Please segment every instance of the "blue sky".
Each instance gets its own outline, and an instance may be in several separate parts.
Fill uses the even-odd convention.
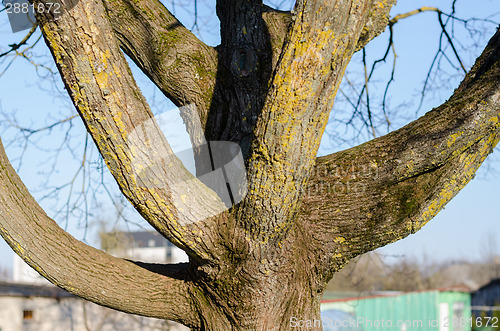
[[[492,246],[486,243],[497,241],[496,253],[500,255],[500,213],[495,209],[500,201],[500,154],[498,147],[487,165],[492,171],[480,170],[477,177],[433,220],[421,231],[378,251],[389,259],[405,257],[436,260],[481,259]],[[438,43],[439,28],[435,13],[424,13],[401,21],[395,27],[395,40],[398,68],[396,79],[391,88],[391,103],[398,113],[391,114],[392,130],[415,118],[419,101],[419,89],[424,81]],[[56,91],[60,84],[57,79],[55,84],[38,76],[47,72],[38,66],[38,74],[33,65],[23,58],[17,58],[9,69],[3,75],[0,70],[0,110],[15,113],[20,123],[25,126],[42,127],[55,118],[64,118],[75,113],[70,102]],[[78,168],[78,161],[67,151],[60,155],[55,169],[50,168],[51,154],[28,147],[20,171],[21,177],[38,200],[45,194],[40,189],[49,178],[51,185],[62,183],[72,176],[71,169]],[[152,104],[154,113],[170,113],[175,134],[167,137],[177,151],[187,148],[187,138],[182,130],[182,122],[168,102],[164,102],[159,94],[138,71],[134,69],[139,85]],[[433,86],[424,102],[419,115],[439,105],[448,98],[461,79],[461,73],[451,66],[444,63],[447,74]],[[459,0],[457,4],[457,17],[486,17],[497,12],[494,20],[500,21],[498,0]],[[470,66],[495,30],[494,25],[485,24],[485,36],[478,41],[479,47],[475,48],[457,24],[456,29],[457,35],[464,34],[462,48],[469,50],[462,56],[466,66]],[[203,38],[208,44],[216,45],[219,37],[213,33],[218,22],[210,18],[214,7],[202,7],[203,17],[199,26]],[[446,12],[450,11],[448,1],[420,1],[400,0],[392,15],[404,12],[423,6],[437,6]],[[0,19],[0,45],[8,45],[19,41],[27,31],[12,34],[6,19],[3,15]],[[62,144],[65,130],[56,127],[47,135],[39,136],[38,144],[43,147],[54,147]],[[71,122],[73,126],[71,145],[77,150],[83,150],[85,135],[82,123],[78,119]],[[367,58],[373,60],[384,53],[387,37],[386,33],[367,47]],[[79,239],[85,235],[82,229],[83,220],[70,218],[59,223]],[[372,94],[381,94],[392,65],[391,57],[385,67],[381,67],[379,81],[374,82]],[[52,64],[42,40],[33,50],[35,63]],[[325,135],[319,154],[328,154],[348,146],[330,141],[331,135]],[[0,239],[0,267],[10,268],[12,257],[11,249]],[[359,80],[361,67],[355,63],[360,61],[361,53],[357,53],[347,71],[354,82]],[[331,116],[332,120],[350,112],[345,101],[338,100]],[[22,147],[15,143],[7,146],[7,153],[17,168],[16,158],[22,153]],[[62,196],[57,199],[47,199],[40,202],[51,216],[53,206],[62,204],[66,199]],[[114,218],[113,214],[108,213],[109,205],[105,205],[92,220]],[[14,131],[0,127],[0,135],[5,145],[13,137]],[[178,7],[176,11],[182,17],[189,15],[189,10]],[[85,239],[92,244],[97,244],[90,233]],[[368,132],[363,132],[361,140],[369,138]],[[381,126],[377,134],[388,132]],[[131,218],[136,220],[137,215],[132,214]],[[347,91],[348,87],[344,84],[343,89]]]

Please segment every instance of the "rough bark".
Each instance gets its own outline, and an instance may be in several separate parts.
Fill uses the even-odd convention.
[[[176,19],[159,1],[143,1],[116,0],[104,2],[113,28],[122,48],[164,94],[178,106],[193,104],[197,106],[198,114],[204,129],[208,115],[208,110],[212,107],[221,107],[219,100],[213,95],[217,77],[217,64],[218,58],[217,49],[209,47],[199,40]],[[265,29],[267,34],[272,52],[272,70],[276,67],[293,17],[290,12],[280,11],[263,5],[260,11],[265,27],[261,25],[259,29]],[[381,0],[374,2],[370,9],[369,17],[359,38],[356,50],[363,48],[368,42],[384,31],[389,22],[389,12],[396,0]],[[190,118],[185,118],[190,134],[194,134],[195,130],[190,128]],[[224,91],[221,91],[222,95],[219,99],[223,99]],[[218,49],[224,48],[219,45]],[[248,43],[243,43],[247,47]]]
[[[240,207],[247,226],[253,237],[266,241],[273,237],[269,244],[274,245],[280,242],[294,220],[294,215],[301,189],[307,180],[317,152],[322,134],[326,125],[331,107],[346,66],[355,48],[369,12],[371,1],[340,1],[331,3],[299,1],[295,9],[297,13],[279,63],[275,71],[266,101],[255,127],[255,137],[250,154],[248,171],[249,183],[249,194]],[[260,220],[255,223],[249,220]],[[341,11],[337,8],[347,8]],[[260,222],[262,218],[267,222]]]
[[[74,294],[101,305],[119,310],[141,315],[174,320],[187,325],[195,326],[198,321],[190,298],[186,294],[190,292],[189,278],[186,265],[160,265],[138,264],[111,256],[77,240],[60,228],[54,221],[50,219],[36,202],[15,172],[7,158],[3,146],[0,141],[0,216],[0,234],[20,257],[49,281]]]
[[[369,17],[358,40],[356,51],[357,51],[363,48],[373,39],[383,32],[389,24],[389,14],[392,6],[396,4],[396,0],[381,0],[374,3],[370,10]]]
[[[147,221],[156,229],[172,241],[199,258],[208,258],[198,246],[203,245],[199,239],[200,228],[192,228],[188,231],[183,225],[201,217],[200,213],[210,210],[212,214],[217,214],[224,209],[219,197],[191,175],[174,155],[133,78],[109,23],[106,19],[103,3],[99,1],[80,1],[71,10],[55,20],[48,14],[37,17],[47,44],[51,50],[69,94],[82,119],[122,192]],[[187,208],[191,205],[197,208]]]
[[[352,149],[318,158],[309,184],[302,200],[301,219],[309,228],[311,240],[318,241],[317,247],[322,247],[325,261],[336,270],[353,257],[403,238],[417,231],[431,219],[473,178],[476,171],[498,142],[500,135],[500,32],[497,32],[462,83],[447,102],[401,129]]]
[[[207,117],[214,91],[217,68],[218,55],[215,49],[204,44],[178,21],[160,2],[154,0],[144,1],[114,0],[104,2],[113,29],[122,49],[165,95],[175,104],[180,107],[194,105],[201,123],[206,123]],[[188,116],[184,117],[193,145],[200,145],[204,139],[197,130],[197,122]]]
[[[214,49],[201,43],[156,0],[109,0],[80,0],[71,10],[55,20],[47,13],[38,17],[43,34],[77,110],[124,195],[151,225],[190,255],[190,264],[178,266],[155,266],[116,259],[80,243],[56,226],[32,199],[8,163],[4,151],[0,148],[0,233],[20,255],[52,282],[86,299],[127,312],[175,320],[198,330],[288,330],[291,318],[313,321],[319,319],[321,294],[333,273],[352,257],[398,239],[421,228],[465,185],[499,139],[500,32],[496,34],[472,71],[447,103],[402,129],[352,149],[317,159],[316,154],[342,76],[352,54],[385,29],[392,0],[297,1],[293,13],[275,11],[256,0],[218,0],[216,10],[221,22],[222,45]],[[173,154],[132,77],[120,49],[129,55],[160,89],[179,106],[195,104],[204,127],[207,140],[226,140],[240,143],[247,165],[248,196],[231,210],[203,220],[198,217],[209,208],[216,214],[222,204],[215,193],[189,175]],[[204,137],[189,128],[194,143]]]

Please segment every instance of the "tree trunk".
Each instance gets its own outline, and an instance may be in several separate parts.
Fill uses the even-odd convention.
[[[217,13],[221,21],[222,44],[215,49],[204,45],[155,0],[81,0],[55,20],[51,13],[37,13],[40,27],[75,106],[123,194],[156,230],[189,254],[190,263],[178,265],[154,265],[117,259],[75,240],[48,218],[23,186],[0,148],[0,233],[21,257],[53,283],[92,302],[127,312],[177,321],[196,330],[287,330],[296,326],[320,331],[320,301],[327,282],[351,258],[404,237],[422,228],[473,176],[476,170],[500,139],[500,31],[496,35],[450,101],[402,129],[352,149],[317,159],[316,154],[342,76],[351,56],[384,29],[393,0],[298,1],[293,12],[280,12],[267,7],[257,0],[217,1]],[[248,195],[227,212],[217,194],[187,172],[172,152],[130,72],[121,50],[128,54],[153,82],[178,106],[196,105],[185,119],[194,145],[206,140],[224,140],[240,144],[245,160]],[[199,118],[205,134],[199,134],[195,116]]]
[[[302,259],[303,264],[290,257],[290,252],[283,252],[283,257],[267,261],[262,257],[252,256],[246,258],[244,263],[237,263],[228,258],[227,267],[208,271],[206,266],[201,266],[194,272],[196,281],[202,293],[195,299],[203,320],[200,330],[285,330],[290,329],[290,323],[295,320],[313,321],[320,320],[320,303],[324,285],[314,276],[314,268],[309,265],[309,261]],[[321,330],[319,327],[313,330]]]

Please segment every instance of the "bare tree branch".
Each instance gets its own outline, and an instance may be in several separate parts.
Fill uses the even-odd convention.
[[[349,89],[341,87],[340,91],[343,98],[348,104],[349,115],[334,116],[330,119],[332,126],[326,133],[331,136],[331,140],[343,145],[350,144],[354,141],[365,140],[375,136],[374,128],[380,128],[385,122],[388,132],[393,119],[389,118],[396,112],[400,113],[410,107],[410,102],[393,107],[389,107],[389,93],[397,71],[396,65],[397,61],[396,46],[394,42],[396,30],[395,25],[405,19],[421,13],[436,12],[436,20],[440,27],[441,33],[436,53],[430,66],[421,91],[420,103],[417,108],[417,112],[421,108],[429,90],[437,91],[447,79],[443,79],[439,82],[434,82],[437,78],[447,74],[445,69],[441,68],[441,62],[446,61],[448,65],[455,69],[458,76],[462,75],[458,71],[465,73],[465,64],[458,52],[458,46],[462,47],[462,53],[466,53],[465,48],[456,37],[454,23],[458,22],[473,38],[480,33],[474,25],[479,22],[488,24],[499,24],[488,18],[471,18],[465,19],[457,17],[452,5],[452,12],[446,13],[435,7],[424,7],[405,13],[397,15],[388,22],[389,34],[384,54],[372,62],[367,78],[366,73],[363,82],[357,82],[362,88],[357,90],[353,89],[352,74],[347,73],[344,78]],[[372,78],[377,78],[378,69],[392,56],[392,66],[390,70],[390,75],[383,91],[383,96],[377,103],[368,93],[368,89],[376,90],[379,83]],[[363,47],[363,55],[359,62],[367,69],[368,50]],[[345,133],[333,131],[332,127],[345,128]],[[341,108],[336,107],[337,115]],[[347,131],[352,138],[347,138]]]
[[[0,141],[0,184],[4,189],[0,190],[0,233],[7,242],[28,264],[53,283],[70,292],[95,303],[125,312],[174,320],[193,326],[199,323],[194,316],[194,311],[189,298],[189,285],[185,266],[168,265],[158,266],[139,264],[113,257],[103,252],[78,241],[60,228],[48,217],[30,194],[10,164]],[[157,291],[158,285],[165,291]],[[128,291],[123,291],[124,286]]]
[[[35,32],[38,25],[35,23],[24,38],[18,43],[9,45],[10,49],[10,50],[0,54],[0,58],[5,56],[17,50],[22,46],[26,44],[27,44],[28,40],[32,37]]]
[[[429,7],[425,6],[423,7],[422,7],[406,13],[396,15],[396,16],[389,20],[389,24],[393,26],[394,25],[400,20],[403,19],[410,17],[423,12],[431,11],[439,13],[442,11],[435,7]]]
[[[312,228],[310,240],[322,242],[326,250],[322,252],[337,268],[351,257],[385,245],[417,231],[433,217],[474,177],[474,173],[498,142],[500,135],[500,30],[492,39],[474,67],[451,98],[445,104],[399,130],[346,151],[319,158],[311,181],[303,199],[302,218],[306,228]]]
[[[293,207],[283,209],[279,207],[285,200],[290,207],[296,204],[301,186],[309,174],[333,103],[333,99],[346,66],[355,48],[360,34],[366,22],[372,1],[353,1],[317,2],[297,1],[292,30],[275,73],[269,94],[254,131],[255,137],[252,147],[248,177],[253,181],[249,183],[249,193],[240,207],[248,213],[244,219],[254,219],[251,213],[258,209],[264,219],[271,220],[266,224],[247,224],[257,236],[263,236],[264,240],[273,239],[269,244],[273,245],[281,239],[289,225],[290,214],[295,212]],[[348,14],[339,10],[349,5],[356,9]],[[285,194],[275,201],[271,198],[279,191]],[[270,187],[260,185],[268,180],[276,184]],[[282,232],[276,235],[277,230]]]
[[[188,229],[184,227],[195,220],[205,219],[205,214],[216,215],[225,207],[217,195],[189,173],[173,153],[130,73],[126,62],[113,35],[110,23],[107,21],[103,4],[97,0],[82,0],[71,9],[71,15],[62,15],[55,21],[51,19],[50,14],[39,14],[38,20],[47,43],[52,52],[68,91],[87,128],[122,192],[147,221],[161,233],[173,242],[189,251],[191,255],[207,259],[199,239],[200,229]],[[90,36],[86,31],[94,31]]]
[[[373,4],[369,14],[368,20],[365,25],[359,39],[356,48],[356,52],[363,48],[372,40],[383,32],[389,24],[389,15],[392,8],[395,4],[397,0],[376,0]]]
[[[180,23],[158,0],[144,0],[138,1],[120,0],[120,1],[104,1],[115,34],[120,41],[120,45],[125,52],[138,66],[175,105],[180,106],[195,104],[202,124],[205,123],[212,99],[217,69],[217,52],[213,48],[206,45]],[[188,123],[188,132],[194,132],[193,128],[189,127],[190,120]]]

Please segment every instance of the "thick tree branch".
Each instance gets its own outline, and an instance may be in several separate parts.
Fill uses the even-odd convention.
[[[376,0],[373,4],[370,10],[367,21],[358,40],[356,51],[358,51],[365,47],[368,43],[383,32],[390,23],[394,24],[399,19],[401,19],[412,15],[399,15],[389,21],[389,16],[392,6],[396,4],[396,0]],[[278,11],[268,7],[264,14],[264,19],[268,24],[272,41],[273,47],[281,49],[289,27],[292,20],[292,14],[288,12]],[[419,11],[425,11],[426,6]],[[277,29],[271,29],[271,26],[275,26]],[[275,67],[275,63],[273,60],[273,68]],[[280,56],[281,51],[276,55]]]
[[[254,132],[255,136],[252,146],[249,171],[249,193],[240,207],[246,212],[244,219],[253,220],[258,218],[258,225],[250,221],[247,225],[253,235],[266,241],[271,238],[270,245],[274,245],[281,241],[288,230],[300,191],[307,178],[314,161],[322,133],[326,125],[335,94],[347,65],[354,50],[372,4],[370,0],[341,0],[337,1],[297,1],[294,19],[279,63],[274,73],[270,91]],[[258,210],[260,216],[253,215]]]
[[[396,4],[396,0],[379,0],[375,1],[370,11],[368,19],[359,38],[358,43],[356,47],[356,51],[357,51],[363,48],[372,40],[383,32],[389,24],[389,16],[392,6]]]
[[[310,231],[310,239],[317,242],[316,247],[320,247],[325,259],[337,267],[352,257],[385,245],[417,231],[439,212],[474,176],[475,172],[500,139],[500,30],[492,39],[474,67],[451,98],[443,105],[399,130],[354,148],[318,159],[313,176],[302,200],[301,220]]]
[[[292,16],[290,12],[276,10],[267,6],[264,6],[264,10],[262,15],[267,27],[270,38],[271,45],[273,54],[272,65],[273,70],[275,69],[283,49],[284,44],[290,27],[292,22]]]
[[[205,130],[207,140],[225,140],[239,143],[245,156],[247,155],[256,121],[265,101],[272,71],[273,53],[277,56],[281,49],[279,45],[279,37],[274,37],[277,44],[274,50],[271,44],[271,34],[281,33],[283,29],[279,20],[279,14],[272,12],[267,13],[268,22],[264,21],[265,13],[270,10],[258,0],[217,0],[217,15],[220,21],[221,45],[217,48],[219,52],[219,58],[216,88]],[[269,27],[266,23],[271,23]]]
[[[114,257],[80,242],[64,231],[51,219],[45,213],[30,194],[10,164],[0,140],[0,215],[0,234],[14,250],[18,254],[32,267],[54,284],[78,296],[101,305],[129,313],[158,318],[169,319],[194,326],[198,323],[190,297],[190,287],[187,276],[186,266],[178,265],[156,265],[138,264]]]
[[[199,117],[204,127],[213,96],[217,70],[217,53],[214,48],[207,46],[185,27],[157,0],[142,0],[138,1],[124,0],[104,1],[113,29],[120,42],[120,46],[167,97],[177,106],[196,105]],[[189,132],[196,137],[195,126],[191,119],[185,118]]]
[[[123,193],[146,220],[162,234],[194,256],[202,258],[206,257],[206,252],[200,248],[200,229],[193,227],[188,231],[186,225],[206,218],[206,215],[216,215],[226,208],[216,194],[190,175],[173,153],[132,76],[106,17],[104,6],[99,0],[81,0],[68,13],[64,13],[55,21],[49,13],[40,14],[37,18],[46,41],[52,53],[71,98],[111,172]]]

